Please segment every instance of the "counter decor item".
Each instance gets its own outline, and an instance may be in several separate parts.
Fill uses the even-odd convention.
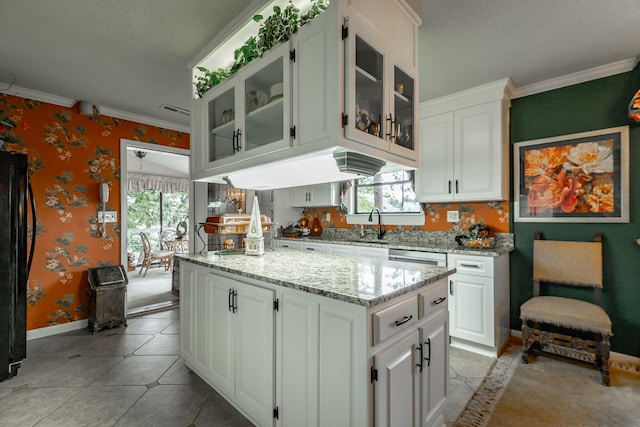
[[[292,224],[290,224],[286,227],[281,229],[282,237],[287,238],[296,238],[300,236],[301,232],[301,230],[297,227]]]
[[[455,236],[456,242],[460,245],[469,248],[483,248],[487,249],[495,247],[496,240],[488,225],[480,223],[471,225],[467,233]]]
[[[310,229],[310,234],[311,236],[318,237],[322,235],[323,229],[317,215],[316,215],[311,222]]]
[[[254,198],[254,201],[250,217],[250,220],[245,240],[245,255],[250,255],[259,256],[264,255],[264,240],[257,194]]]

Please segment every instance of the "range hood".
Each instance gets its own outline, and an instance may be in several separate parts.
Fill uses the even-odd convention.
[[[236,188],[252,190],[266,190],[356,179],[365,176],[372,176],[379,172],[382,167],[386,165],[385,161],[355,152],[329,150],[295,157],[285,160],[273,162],[230,173],[223,178],[226,183]]]

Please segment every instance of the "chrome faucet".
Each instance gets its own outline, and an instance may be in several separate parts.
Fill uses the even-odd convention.
[[[380,210],[376,207],[374,207],[371,211],[368,220],[369,222],[373,222],[373,216],[374,212],[377,212],[378,216],[378,239],[382,239],[386,231],[381,229],[381,215]]]

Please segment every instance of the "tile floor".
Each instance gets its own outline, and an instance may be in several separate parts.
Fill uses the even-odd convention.
[[[49,426],[53,427],[92,426],[151,426],[156,427],[251,426],[249,422],[204,382],[186,368],[179,354],[179,313],[176,309],[129,318],[127,328],[116,328],[91,335],[84,330],[28,341],[28,358],[23,362],[17,376],[0,383],[0,426],[5,427]],[[446,409],[445,419],[449,425],[454,421],[492,364],[492,359],[452,348],[450,359],[450,403]]]

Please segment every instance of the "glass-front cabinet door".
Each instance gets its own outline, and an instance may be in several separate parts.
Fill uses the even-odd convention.
[[[386,99],[387,79],[385,63],[386,59],[382,50],[376,45],[375,34],[364,34],[357,32],[357,27],[352,19],[349,23],[350,31],[346,47],[346,80],[345,84],[346,96],[346,111],[347,119],[345,127],[345,136],[350,139],[362,142],[384,150],[388,146],[388,133],[390,128],[387,119],[390,115]]]
[[[244,82],[245,104],[245,127],[240,139],[240,149],[248,154],[255,155],[271,152],[280,148],[284,149],[291,145],[290,126],[291,120],[290,97],[290,77],[291,63],[289,57],[289,45],[285,44],[276,50],[267,60],[265,56],[261,68],[252,73]]]
[[[246,66],[203,97],[208,116],[207,148],[205,152],[205,169],[211,170],[254,156],[272,152],[290,147],[292,139],[290,135],[291,111],[290,105],[291,67],[288,44],[284,44]]]
[[[236,86],[232,87],[212,99],[208,102],[209,122],[209,131],[208,163],[216,162],[234,155],[238,152],[237,139],[237,132],[238,128],[236,118],[237,107],[236,104]]]
[[[390,151],[403,156],[411,158],[415,158],[415,147],[416,143],[415,138],[416,102],[416,90],[415,79],[394,64],[393,69],[393,76],[394,80],[392,96],[393,112],[391,121],[392,125],[390,140]]]

